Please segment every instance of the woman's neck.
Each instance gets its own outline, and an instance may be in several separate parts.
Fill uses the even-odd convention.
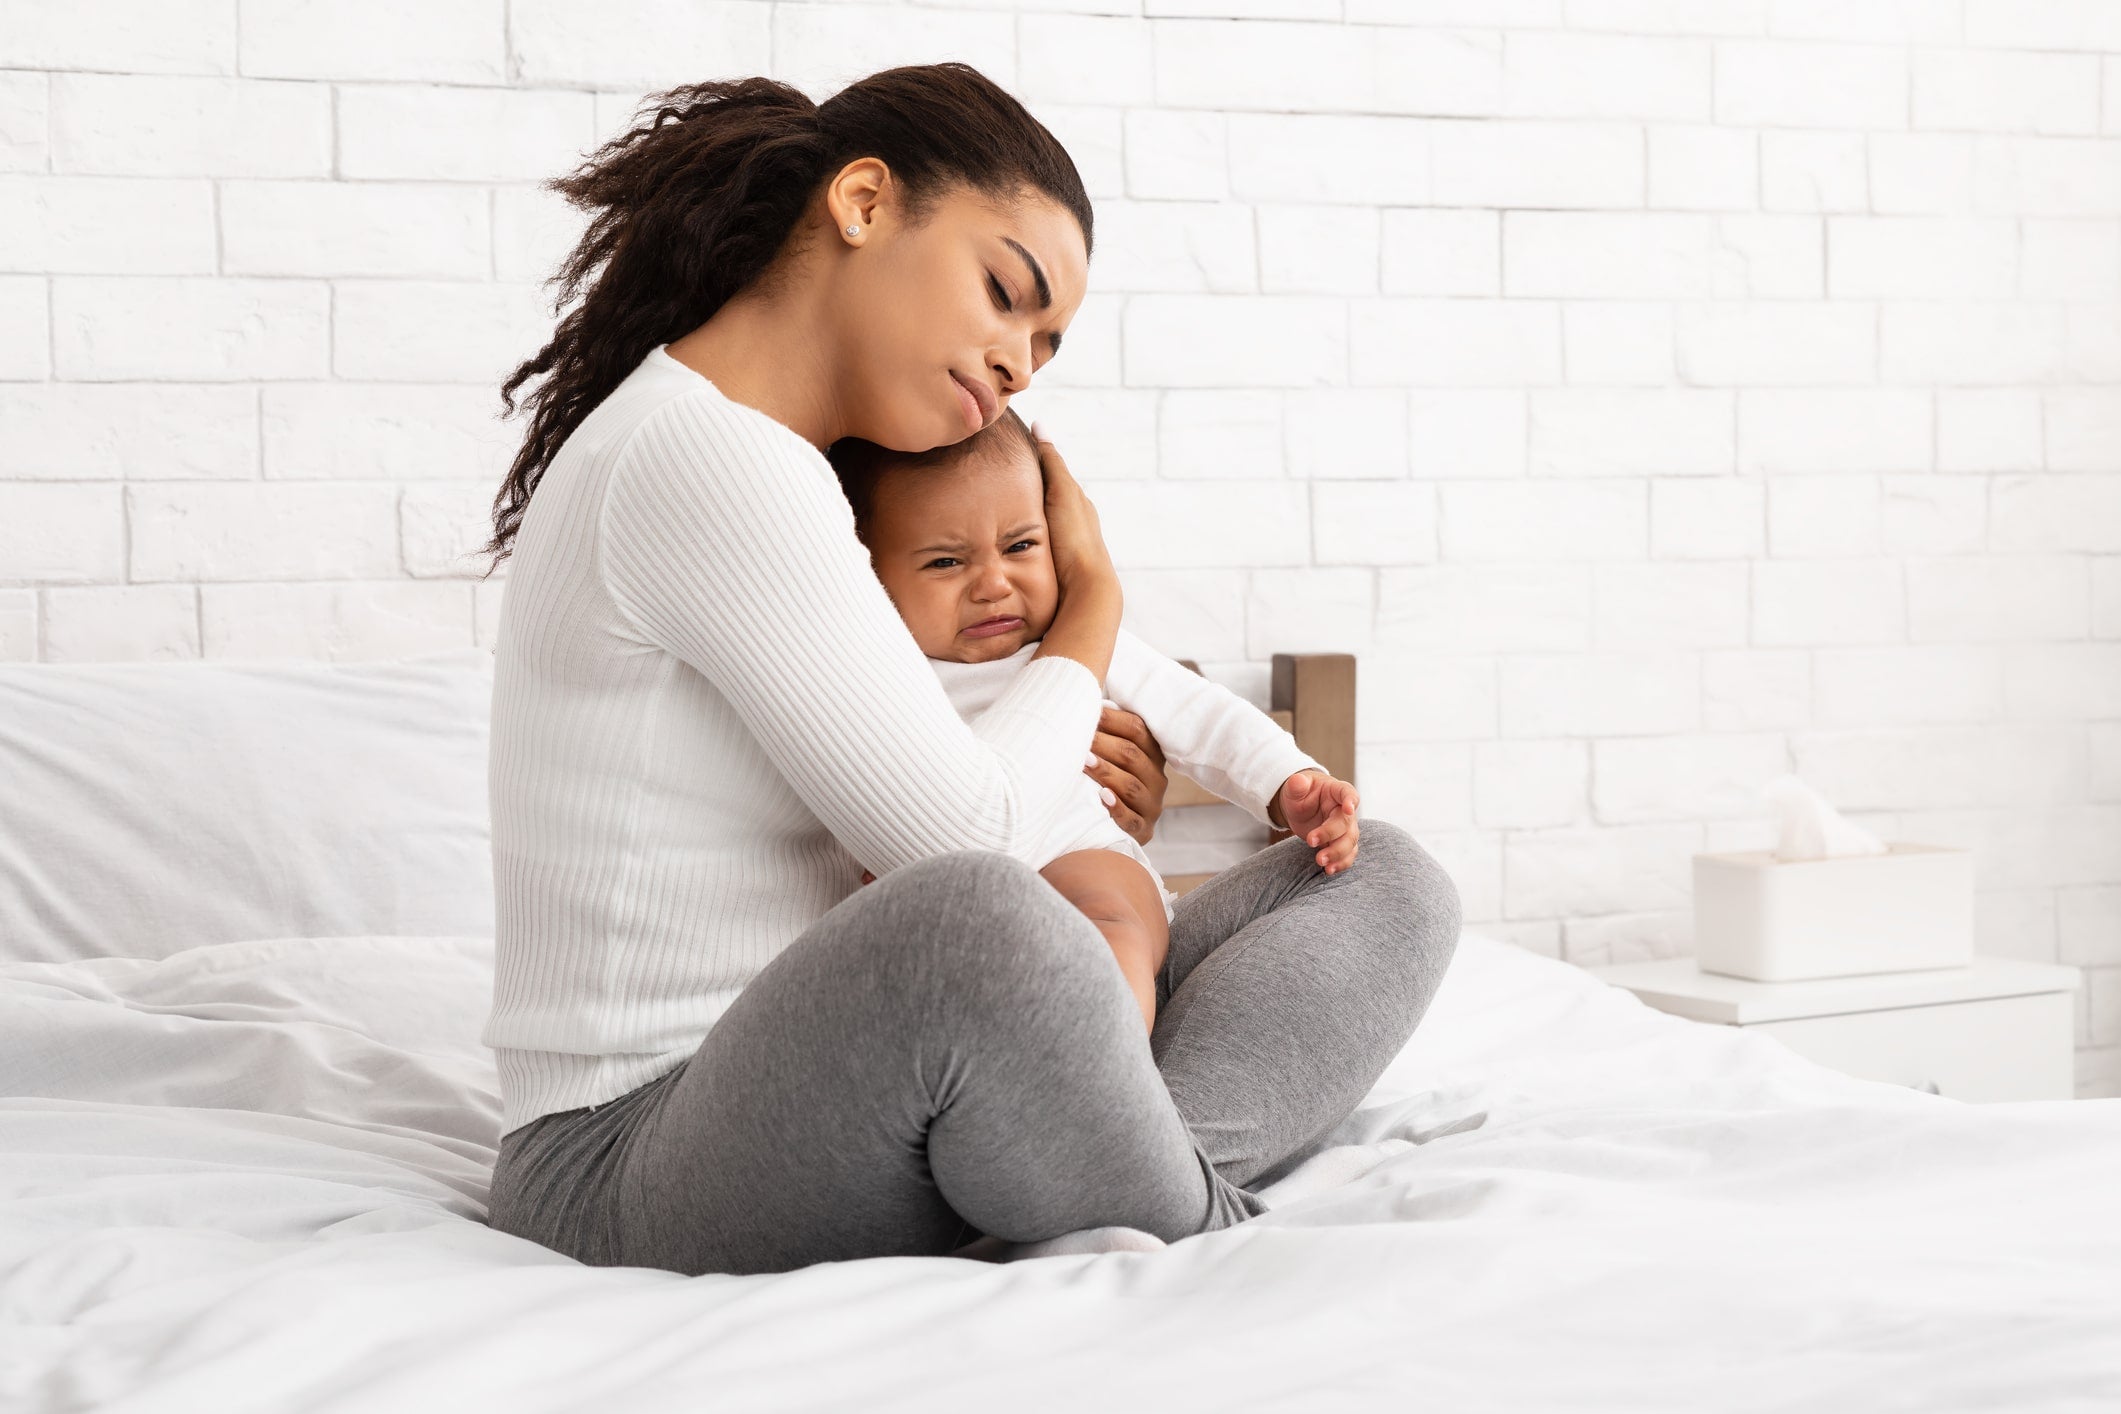
[[[741,294],[727,301],[707,322],[668,345],[669,355],[707,378],[729,399],[751,406],[793,430],[821,452],[844,434],[835,367],[823,344],[812,333],[823,326],[794,298],[770,304],[759,298]]]

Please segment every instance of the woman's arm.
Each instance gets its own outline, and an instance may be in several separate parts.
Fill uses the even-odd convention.
[[[1038,825],[1073,789],[1098,718],[1103,690],[1084,663],[1056,654],[1028,663],[975,728],[962,721],[876,576],[830,464],[791,430],[758,412],[704,391],[674,398],[647,416],[617,457],[606,486],[598,537],[599,571],[613,603],[646,643],[675,654],[729,702],[790,786],[851,854],[878,874],[942,851],[984,848],[1022,856],[1036,842]]]

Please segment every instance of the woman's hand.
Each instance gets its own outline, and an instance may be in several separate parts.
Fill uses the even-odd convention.
[[[1097,511],[1050,440],[1036,421],[1030,427],[1037,442],[1044,485],[1044,512],[1056,575],[1063,597],[1101,583],[1117,592],[1119,579],[1102,536]]]
[[[1101,798],[1115,822],[1141,845],[1148,845],[1162,809],[1168,783],[1163,750],[1138,714],[1113,706],[1109,701],[1103,708],[1084,771],[1102,786]]]
[[[1101,786],[1101,799],[1116,823],[1140,844],[1146,845],[1152,837],[1168,786],[1163,750],[1138,715],[1109,704],[1103,708],[1084,770]],[[1108,588],[1117,600],[1119,580],[1102,536],[1097,512],[1038,422],[1030,427],[1038,446],[1045,487],[1045,511],[1051,549],[1063,597],[1098,587]]]

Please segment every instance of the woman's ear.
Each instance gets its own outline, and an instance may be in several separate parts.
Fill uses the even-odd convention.
[[[851,160],[829,183],[826,190],[826,205],[845,241],[858,244],[876,225],[880,215],[888,214],[889,202],[885,199],[894,184],[890,170],[880,157],[869,156]],[[857,228],[851,236],[846,229],[851,226]]]

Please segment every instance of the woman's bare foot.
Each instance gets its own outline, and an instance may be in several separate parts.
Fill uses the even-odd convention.
[[[1007,1262],[1039,1257],[1078,1255],[1123,1251],[1152,1251],[1164,1248],[1168,1244],[1151,1233],[1130,1227],[1114,1225],[1084,1228],[1036,1242],[1008,1242],[992,1236],[984,1236],[952,1252],[951,1256],[991,1262]]]

